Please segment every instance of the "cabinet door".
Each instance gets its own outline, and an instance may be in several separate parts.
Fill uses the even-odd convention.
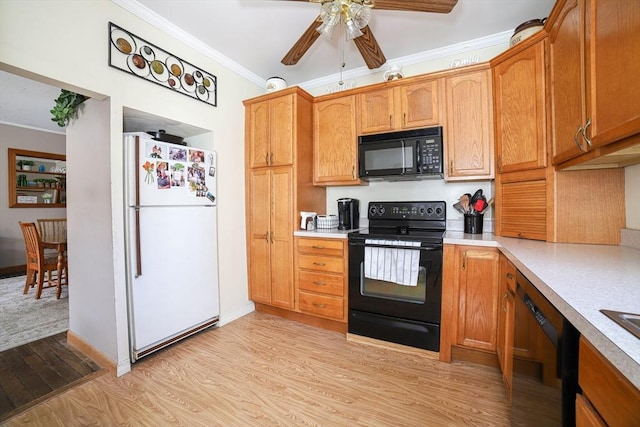
[[[494,248],[468,247],[460,246],[457,253],[460,272],[459,278],[457,344],[462,346],[495,352],[497,335],[498,291],[498,251]]]
[[[496,351],[499,363],[503,374],[503,378],[509,392],[511,392],[513,368],[514,320],[515,322],[514,301],[515,297],[509,285],[511,283],[515,284],[515,267],[504,255],[500,254],[500,268],[499,277],[501,301],[498,314],[498,330]]]
[[[248,189],[249,193],[247,210],[249,245],[249,258],[251,267],[249,269],[249,289],[250,299],[256,302],[271,304],[271,262],[270,251],[271,245],[270,241],[271,205],[271,172],[267,169],[250,170],[250,181]]]
[[[247,128],[247,136],[249,147],[249,162],[251,168],[266,166],[269,164],[270,146],[270,134],[271,130],[269,101],[263,101],[251,105],[248,110],[248,117],[246,118]]]
[[[393,130],[394,95],[392,89],[384,88],[367,92],[359,94],[360,124],[359,130],[361,134],[387,132]]]
[[[496,132],[497,168],[500,173],[534,169],[546,167],[545,92],[544,43],[541,41],[496,65],[494,69],[494,108],[496,124]]]
[[[281,307],[294,308],[293,247],[293,225],[292,221],[293,203],[293,172],[290,167],[272,168],[272,178],[271,201],[272,205],[271,216],[271,233],[270,237],[271,251],[272,304]],[[252,268],[254,263],[252,259]]]
[[[490,70],[483,70],[478,72],[448,77],[445,82],[445,90],[447,106],[445,137],[446,144],[445,157],[445,178],[449,180],[472,179],[488,179],[493,178],[493,125],[491,109]]]
[[[438,80],[433,80],[429,81],[422,81],[411,83],[406,83],[399,87],[400,95],[400,109],[399,116],[396,122],[400,121],[400,127],[404,129],[417,128],[436,125],[440,124],[440,120],[438,106]]]
[[[586,118],[584,94],[585,82],[584,17],[584,0],[570,0],[563,5],[558,19],[551,28],[548,41],[548,48],[549,54],[548,65],[549,79],[551,83],[550,99],[551,107],[550,122],[553,153],[553,165],[576,156],[587,150],[585,143],[579,132],[579,127],[586,122]]]
[[[605,145],[640,132],[640,85],[637,80],[640,73],[640,2],[625,0],[590,0],[587,15],[588,28],[587,37],[587,99],[588,111],[592,126],[585,132],[593,147]]]
[[[293,164],[293,141],[295,128],[294,125],[294,99],[295,95],[292,94],[270,100],[271,119],[270,120],[270,155],[269,164],[272,166],[289,165]]]
[[[355,95],[317,102],[314,106],[314,185],[350,185],[359,184],[357,164],[356,102]]]
[[[543,179],[538,180],[500,183],[496,191],[496,213],[499,217],[499,232],[501,236],[524,238],[539,240],[547,240],[547,182]]]

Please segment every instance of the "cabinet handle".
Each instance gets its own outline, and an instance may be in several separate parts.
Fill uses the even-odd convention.
[[[269,165],[269,153],[265,153],[265,164],[268,165]]]
[[[324,286],[327,284],[323,282],[314,281],[313,283],[312,281],[313,285],[318,286]]]
[[[269,242],[269,233],[268,230],[265,234],[265,238],[268,244]]]
[[[392,123],[393,123],[392,119],[392,115],[389,115],[389,126],[392,127],[393,127]]]
[[[583,152],[585,151],[583,146],[582,145],[578,140],[578,136],[580,135],[583,130],[582,126],[578,126],[576,133],[574,135],[574,141],[578,147],[581,152]]]
[[[502,160],[501,155],[498,155],[497,162],[498,172],[501,173],[502,173]]]
[[[313,307],[314,306],[318,308],[325,308],[326,306],[325,304],[313,303]]]
[[[407,123],[406,114],[406,113],[403,113],[403,125],[407,126],[406,125]]]
[[[314,265],[321,266],[325,266],[326,264],[327,263],[313,262]]]
[[[325,247],[324,246],[312,245],[312,248],[317,249],[325,249]]]
[[[449,175],[453,175],[453,170],[454,162],[452,161],[450,161],[450,168]]]
[[[357,179],[355,177],[355,165],[352,165],[352,178],[353,180]]]
[[[467,252],[463,253],[462,266],[462,270],[465,270],[466,268],[466,253]]]
[[[505,303],[507,298],[508,298],[508,292],[505,292],[503,296],[502,303],[502,308],[505,313],[507,312],[507,308]]]
[[[581,131],[582,136],[586,143],[589,149],[591,148],[591,140],[587,137],[586,132],[587,134],[587,130],[591,125],[591,118],[588,118],[587,121],[582,129],[582,133]]]
[[[510,280],[513,280],[514,279],[514,275],[511,273],[506,273],[506,278]]]

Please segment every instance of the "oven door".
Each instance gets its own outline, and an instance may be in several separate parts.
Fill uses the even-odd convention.
[[[366,243],[364,237],[351,237],[349,244],[349,309],[364,312],[385,315],[405,319],[440,324],[442,282],[442,244],[433,244],[421,243],[421,247],[403,247],[403,246]],[[402,251],[419,252],[419,260],[417,266],[417,282],[415,286],[396,283],[384,274],[376,279],[368,277],[365,273],[366,263],[365,259],[370,262],[370,253],[367,257],[365,252],[374,250],[383,251],[387,250],[383,256],[393,256],[398,254],[393,251]]]

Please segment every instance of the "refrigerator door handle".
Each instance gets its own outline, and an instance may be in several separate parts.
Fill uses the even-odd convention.
[[[141,257],[140,230],[140,214],[139,209],[135,209],[135,221],[136,225],[135,240],[136,262],[136,271],[135,278],[141,277],[142,273],[142,261]]]

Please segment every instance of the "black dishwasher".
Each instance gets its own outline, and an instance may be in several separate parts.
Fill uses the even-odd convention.
[[[518,272],[516,289],[513,373],[512,400],[512,426],[558,426],[571,427],[575,426],[575,399],[578,388],[578,354],[579,332],[536,288],[525,276]]]

